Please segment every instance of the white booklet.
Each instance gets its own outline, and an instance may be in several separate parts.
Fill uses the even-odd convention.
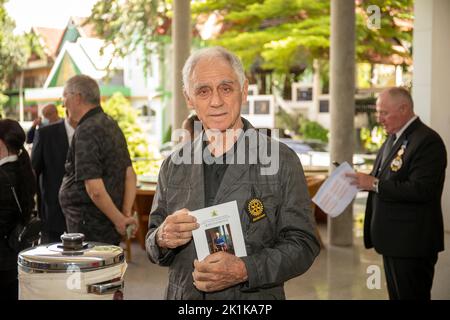
[[[193,231],[193,237],[198,259],[201,261],[209,255],[219,251],[224,251],[237,256],[242,257],[247,255],[241,225],[238,207],[236,201],[229,202],[197,210],[190,213],[195,216],[200,227]]]
[[[322,185],[312,200],[318,206],[326,213],[332,217],[336,217],[341,214],[350,203],[356,195],[359,189],[355,185],[351,185],[350,183],[352,179],[344,175],[347,173],[356,173],[347,162],[343,162],[338,168],[333,171],[331,175]]]

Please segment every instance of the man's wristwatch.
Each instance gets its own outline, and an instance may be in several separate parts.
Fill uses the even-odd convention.
[[[378,190],[379,184],[379,179],[375,178],[372,184],[372,191],[376,192],[377,193],[380,191]]]

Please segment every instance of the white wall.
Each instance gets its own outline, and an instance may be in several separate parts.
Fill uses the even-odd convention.
[[[440,134],[444,141],[447,148],[447,159],[449,163],[450,141],[450,37],[450,0],[415,0],[415,18],[413,52],[414,69],[413,74],[413,97],[415,104],[415,110],[422,120]],[[446,174],[446,181],[442,199],[445,230],[450,232],[450,169],[448,164]]]
[[[148,102],[152,97],[156,95],[156,90],[159,86],[160,78],[159,70],[160,68],[157,54],[152,54],[151,57],[150,65],[147,76],[145,76],[144,69],[144,63],[141,50],[134,51],[124,58],[124,85],[131,89],[131,96],[136,97],[136,101],[143,98],[147,100],[144,104],[148,104]]]

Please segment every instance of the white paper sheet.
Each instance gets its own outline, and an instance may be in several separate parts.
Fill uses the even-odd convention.
[[[326,213],[332,217],[335,217],[341,214],[354,198],[358,192],[358,188],[355,186],[350,184],[351,178],[345,176],[346,173],[356,173],[347,162],[343,162],[338,168],[333,171],[331,175],[322,185],[312,200],[319,207]]]
[[[224,251],[235,255],[239,257],[246,256],[245,242],[243,236],[238,208],[236,200],[225,203],[193,211],[190,213],[196,217],[200,227],[193,231],[193,238],[196,249],[198,260],[202,260],[211,254],[220,251]]]

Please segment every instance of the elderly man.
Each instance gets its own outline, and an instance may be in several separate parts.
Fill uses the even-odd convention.
[[[297,155],[285,145],[278,145],[278,149],[272,149],[272,156],[278,161],[279,169],[269,173],[261,170],[265,165],[259,160],[249,164],[249,155],[258,154],[258,149],[271,147],[271,139],[253,128],[249,122],[240,116],[241,106],[246,99],[248,85],[241,62],[235,55],[220,47],[201,49],[190,56],[183,69],[184,92],[188,106],[194,109],[205,130],[181,152],[177,151],[164,161],[159,174],[157,192],[155,196],[146,239],[146,249],[152,262],[169,267],[169,280],[166,299],[285,299],[284,282],[307,271],[320,251],[315,234],[307,187],[302,167]],[[246,248],[247,256],[239,257],[223,251],[211,254],[201,261],[197,260],[191,232],[199,226],[190,211],[234,200],[237,201]],[[198,163],[187,163],[178,161],[183,151],[192,154],[200,151],[204,159]],[[245,150],[245,162],[231,163],[223,160],[232,158],[235,150]],[[253,210],[248,204],[251,199],[261,210]]]
[[[136,192],[136,176],[132,167],[125,137],[116,122],[104,113],[100,105],[100,94],[99,87],[95,80],[85,75],[78,75],[68,79],[63,92],[64,105],[73,119],[78,122],[70,148],[65,166],[66,170],[61,187],[59,195],[62,210],[66,218],[68,232],[80,232],[85,234],[86,240],[95,241],[118,245],[126,231],[127,226],[132,224],[137,226],[137,222],[131,217],[131,211]]]
[[[49,125],[43,126],[37,131],[33,145],[31,159],[33,168],[38,179],[39,193],[38,201],[39,205],[39,215],[42,221],[42,232],[41,243],[59,242],[61,234],[67,231],[65,218],[62,212],[58,197],[59,191],[65,171],[64,166],[69,146],[72,140],[76,125],[76,123],[69,114],[64,120],[54,122]]]
[[[441,203],[447,160],[445,145],[438,134],[420,121],[413,111],[413,102],[408,90],[401,88],[391,88],[382,92],[378,98],[376,107],[379,122],[385,129],[389,136],[381,148],[375,162],[373,172],[369,175],[361,173],[349,174],[359,188],[369,191],[364,226],[364,239],[366,248],[373,248],[383,256],[385,272],[390,299],[429,299],[434,275],[434,267],[437,261],[438,253],[444,249],[443,234],[443,221]]]
[[[29,145],[30,144],[34,142],[35,135],[37,126],[42,127],[46,126],[46,125],[54,123],[60,120],[60,118],[58,114],[56,106],[53,104],[48,104],[43,108],[42,113],[42,118],[40,117],[36,118],[33,122],[31,127],[27,133],[27,137],[26,141]]]

